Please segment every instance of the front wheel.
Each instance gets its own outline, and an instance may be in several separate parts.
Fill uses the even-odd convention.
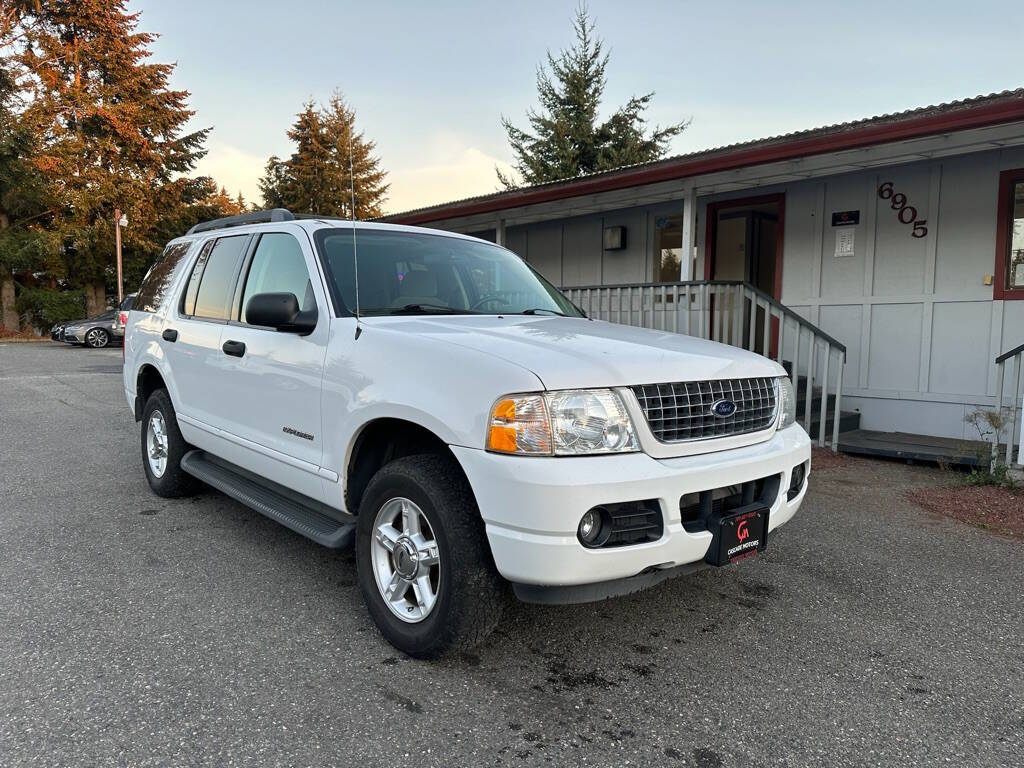
[[[507,597],[507,587],[494,567],[480,515],[467,482],[452,458],[433,455],[403,457],[382,467],[372,479],[363,496],[357,523],[356,560],[360,587],[372,619],[388,641],[407,654],[421,658],[434,658],[452,649],[472,647],[482,641],[498,623]]]
[[[98,349],[107,347],[110,342],[110,335],[103,328],[93,328],[88,331],[85,337],[85,344],[91,348]]]

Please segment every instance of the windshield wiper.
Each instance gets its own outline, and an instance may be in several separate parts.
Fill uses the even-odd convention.
[[[536,315],[540,313],[549,313],[553,315],[565,317],[565,314],[556,310],[545,308],[530,308],[522,311],[520,314],[527,315]]]
[[[475,314],[469,310],[459,309],[437,304],[427,303],[411,303],[405,305],[400,308],[392,310],[389,314],[395,315],[400,314],[406,314],[429,313],[433,312],[447,314]]]

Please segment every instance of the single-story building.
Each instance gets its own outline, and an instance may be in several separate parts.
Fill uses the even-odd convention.
[[[767,352],[831,388],[840,386],[843,411],[856,412],[860,430],[969,440],[980,436],[967,417],[995,405],[999,372],[1005,369],[1004,404],[1020,404],[1019,383],[1012,379],[1017,355],[998,368],[995,359],[1024,342],[1024,88],[678,156],[639,166],[456,201],[389,216],[387,220],[474,234],[509,246],[595,317],[705,335]],[[823,370],[832,352],[832,370]]]

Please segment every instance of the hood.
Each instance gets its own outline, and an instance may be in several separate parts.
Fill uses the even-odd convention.
[[[783,367],[765,357],[731,346],[680,334],[650,330],[588,319],[550,316],[492,315],[462,315],[456,316],[378,317],[363,319],[367,326],[381,325],[393,330],[425,335],[439,341],[463,346],[514,363],[535,373],[548,389],[627,386],[675,381],[719,379],[786,375]]]

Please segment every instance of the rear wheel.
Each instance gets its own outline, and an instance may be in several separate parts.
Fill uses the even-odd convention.
[[[199,481],[181,469],[180,460],[192,447],[185,442],[178,427],[176,416],[166,389],[158,389],[149,396],[144,407],[141,431],[142,458],[147,480],[152,490],[159,496],[170,498],[191,495],[200,488]]]
[[[404,457],[384,466],[371,480],[361,500],[357,526],[356,559],[360,587],[372,619],[388,641],[408,655],[423,658],[436,657],[451,649],[472,647],[482,641],[497,625],[507,596],[507,586],[495,570],[478,509],[465,479],[451,458],[433,455]]]
[[[110,336],[107,331],[101,328],[93,328],[86,333],[85,340],[85,344],[92,348],[104,348],[110,344]]]

